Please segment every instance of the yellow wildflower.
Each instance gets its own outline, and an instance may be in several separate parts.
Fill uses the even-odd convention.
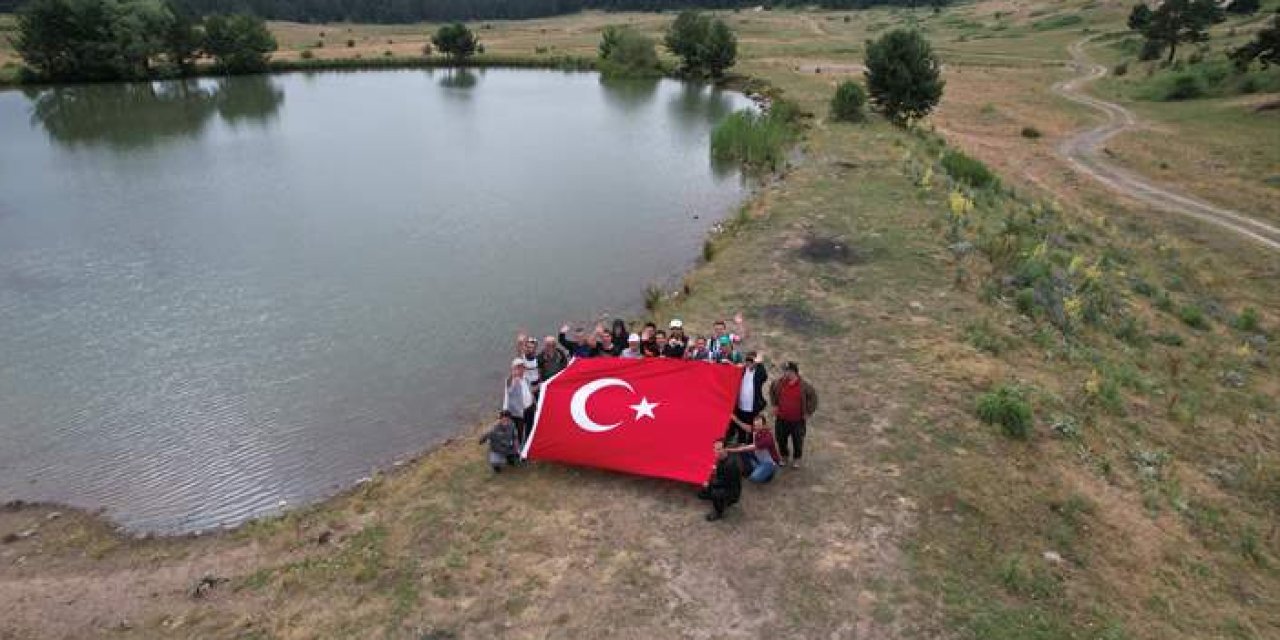
[[[920,179],[919,186],[923,188],[930,188],[933,174],[931,166],[927,166],[923,174]]]
[[[1068,317],[1073,320],[1077,320],[1081,317],[1083,309],[1083,302],[1078,296],[1070,296],[1064,300],[1064,309]]]
[[[1087,394],[1094,396],[1098,395],[1102,384],[1100,373],[1095,369],[1093,369],[1089,377],[1084,384],[1084,388]]]
[[[958,190],[952,191],[948,198],[949,206],[952,216],[958,219],[964,218],[973,208],[973,202]]]
[[[1046,256],[1047,252],[1047,246],[1046,242],[1042,241],[1033,250],[1032,254],[1032,258],[1037,260],[1042,259]]]
[[[1084,261],[1082,257],[1078,255],[1072,257],[1068,267],[1068,272],[1073,275],[1077,273],[1083,265]]]

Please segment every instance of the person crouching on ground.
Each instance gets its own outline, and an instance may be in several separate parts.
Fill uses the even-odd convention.
[[[710,477],[704,487],[698,494],[699,499],[709,500],[712,504],[713,510],[705,516],[708,521],[715,521],[722,518],[726,509],[739,501],[741,493],[741,473],[736,456],[731,456],[725,449],[723,441],[718,440],[713,443],[716,459],[716,463]]]
[[[800,377],[798,366],[795,362],[786,362],[782,379],[774,381],[769,390],[769,399],[775,409],[777,436],[783,466],[800,467],[807,427],[807,421],[818,408],[818,396],[815,388]],[[794,459],[791,458],[791,448],[794,448]]]
[[[750,457],[752,468],[748,477],[751,482],[759,484],[768,483],[774,476],[778,465],[782,459],[771,429],[768,424],[765,416],[761,414],[756,416],[751,426],[752,438],[752,443],[727,449],[728,453],[743,454]]]
[[[511,414],[504,410],[499,413],[499,419],[488,432],[480,438],[479,444],[489,443],[488,461],[495,473],[501,472],[503,466],[514,466],[518,462],[516,426]]]

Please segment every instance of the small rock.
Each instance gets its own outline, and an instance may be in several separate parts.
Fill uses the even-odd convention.
[[[63,514],[59,511],[55,511],[50,513],[46,517],[46,521],[52,521],[61,518]]]
[[[21,532],[17,534],[19,539],[25,539],[33,537],[38,533],[37,529],[32,528]]]
[[[333,536],[333,531],[327,530],[319,534],[316,541],[318,545],[323,545],[327,544],[331,541]]]
[[[1054,551],[1045,551],[1043,554],[1043,558],[1048,562],[1052,564],[1060,564],[1064,561],[1060,554]]]
[[[206,574],[195,583],[190,592],[191,597],[196,599],[203,598],[213,587],[222,582],[226,582],[228,579],[215,576],[211,574]]]
[[[917,301],[911,301],[908,306],[914,311],[922,311],[924,308],[923,304]]]

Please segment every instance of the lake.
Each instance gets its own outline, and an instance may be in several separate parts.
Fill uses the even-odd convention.
[[[0,93],[0,500],[52,501],[98,510],[133,531],[180,532],[230,525],[319,499],[448,437],[494,413],[518,328],[546,335],[566,321],[586,322],[606,313],[639,317],[645,285],[672,282],[697,256],[708,228],[747,195],[738,173],[711,163],[708,138],[715,121],[750,103],[742,95],[671,81],[605,82],[596,74],[522,70],[416,70],[259,76],[179,82],[73,86]]]

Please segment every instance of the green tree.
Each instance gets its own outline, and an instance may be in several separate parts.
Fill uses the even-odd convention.
[[[1144,3],[1139,3],[1133,7],[1128,17],[1127,24],[1130,30],[1142,32],[1150,22],[1152,13],[1149,7]]]
[[[703,53],[703,43],[707,41],[710,28],[710,19],[701,13],[694,11],[684,11],[678,15],[665,34],[664,43],[669,51],[681,59],[682,70],[689,74],[704,68]]]
[[[172,17],[162,37],[164,53],[168,61],[180,75],[190,75],[194,70],[195,62],[204,43],[204,33],[200,30],[196,17],[185,5],[173,0],[168,0],[166,5]]]
[[[847,80],[839,84],[830,104],[832,118],[837,121],[858,122],[865,120],[863,109],[866,101],[866,93],[862,86],[855,81]]]
[[[277,48],[277,43],[266,27],[262,19],[249,14],[236,14],[229,16],[214,15],[206,17],[204,24],[204,51],[215,58],[219,66],[227,73],[236,74],[261,72],[266,69],[270,53]]]
[[[1149,22],[1141,29],[1148,42],[1161,49],[1168,48],[1168,61],[1172,62],[1176,54],[1177,46],[1181,43],[1203,42],[1208,39],[1207,29],[1213,24],[1222,21],[1223,15],[1215,0],[1166,0],[1151,14]]]
[[[681,59],[681,69],[686,75],[708,75],[712,77],[721,77],[724,71],[736,63],[737,40],[731,29],[721,20],[712,18],[695,11],[685,11],[678,15],[665,34],[664,43],[668,50]]]
[[[605,75],[622,76],[650,77],[662,74],[654,40],[632,29],[627,28],[609,27],[604,32],[600,46],[601,70]]]
[[[622,27],[610,25],[605,27],[602,33],[601,41],[598,46],[599,58],[603,60],[607,60],[617,46],[622,33],[627,27]]]
[[[453,23],[440,27],[432,38],[432,42],[438,50],[457,61],[462,61],[474,54],[479,47],[478,37],[462,23]]]
[[[722,78],[724,71],[736,64],[737,46],[737,39],[733,32],[723,21],[717,19],[712,21],[704,46],[703,61],[706,72],[713,78]]]
[[[171,12],[158,0],[32,0],[18,14],[18,35],[13,44],[28,67],[40,77],[55,80],[109,80],[145,78],[150,74],[152,61],[163,52],[163,36],[173,19]]]
[[[1230,55],[1239,69],[1246,69],[1255,60],[1259,61],[1264,69],[1273,64],[1280,65],[1280,12],[1277,12],[1269,26],[1259,31],[1254,40],[1232,51]]]
[[[927,40],[915,30],[896,29],[887,33],[875,41],[867,43],[865,76],[871,100],[888,119],[896,124],[902,125],[929,114],[940,100],[945,83],[940,77],[940,66]]]

